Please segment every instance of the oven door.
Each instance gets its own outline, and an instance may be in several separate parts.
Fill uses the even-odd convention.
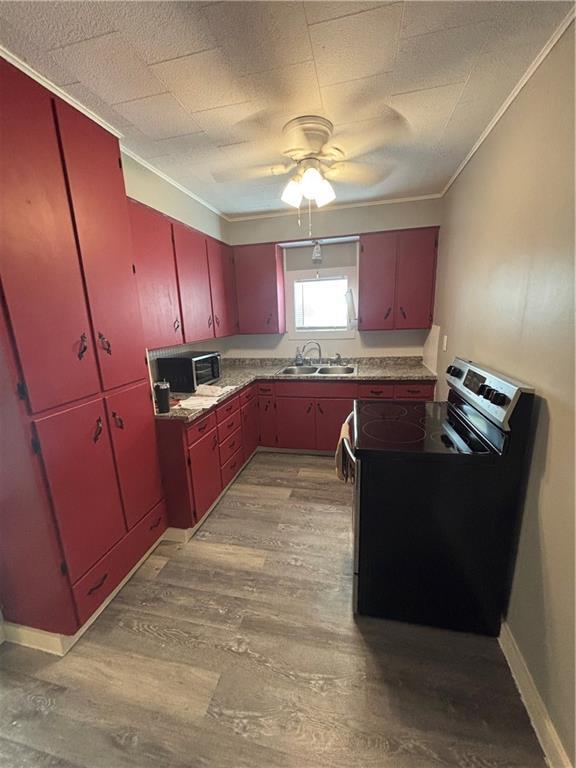
[[[360,503],[361,473],[361,462],[354,453],[353,443],[345,437],[343,441],[344,450],[347,452],[349,461],[354,465],[354,489],[352,509],[352,533],[353,555],[353,611],[357,614],[358,608],[358,582],[359,560],[359,525]],[[354,423],[354,411],[346,419],[351,437],[355,434]]]

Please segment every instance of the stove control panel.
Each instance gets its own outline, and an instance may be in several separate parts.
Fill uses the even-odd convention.
[[[479,365],[471,361],[455,358],[454,362],[447,369],[447,382],[449,386],[484,415],[503,429],[508,429],[508,421],[519,397],[522,392],[533,392],[532,388],[508,377]]]

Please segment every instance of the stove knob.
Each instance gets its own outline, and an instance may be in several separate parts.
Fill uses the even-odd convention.
[[[464,375],[462,370],[456,366],[450,365],[447,369],[447,374],[452,376],[456,378],[460,378]]]
[[[482,384],[478,386],[477,395],[479,396],[483,396],[487,388],[487,386],[486,384]]]
[[[495,391],[494,389],[488,386],[487,385],[482,393],[482,397],[485,399],[490,400]]]
[[[508,402],[508,397],[503,393],[498,392],[494,391],[490,399],[492,403],[499,406],[505,406]]]

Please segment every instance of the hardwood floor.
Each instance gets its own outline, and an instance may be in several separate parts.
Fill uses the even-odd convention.
[[[266,453],[257,455],[234,483],[195,538],[186,545],[163,542],[65,658],[5,644],[0,649],[0,766],[19,768],[380,768],[544,768],[545,762],[499,647],[492,639],[369,619],[354,619],[351,612],[350,490],[335,479],[331,458]]]

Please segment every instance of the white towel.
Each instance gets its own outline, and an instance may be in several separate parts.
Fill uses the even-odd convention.
[[[185,399],[179,401],[178,407],[194,410],[205,409],[212,407],[218,402],[229,394],[231,390],[235,390],[236,386],[218,387],[214,387],[207,385],[200,385],[197,389],[196,393]],[[206,390],[212,390],[207,393]]]

